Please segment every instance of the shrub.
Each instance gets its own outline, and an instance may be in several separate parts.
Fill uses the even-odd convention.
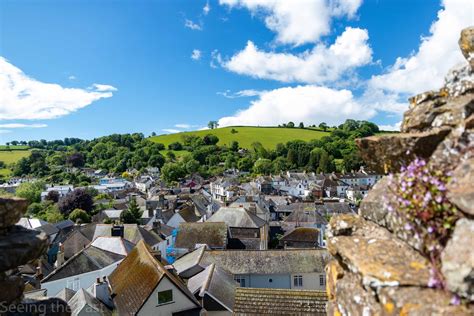
[[[91,218],[84,210],[80,209],[76,209],[70,213],[69,218],[72,221],[76,223],[90,223],[91,219]]]

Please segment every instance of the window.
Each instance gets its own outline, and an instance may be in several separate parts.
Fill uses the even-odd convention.
[[[75,278],[75,279],[67,281],[67,288],[72,289],[70,290],[78,291],[80,287],[80,280],[79,278]]]
[[[294,287],[302,287],[303,285],[303,279],[302,275],[297,275],[293,276],[293,279]]]
[[[234,280],[240,284],[240,287],[245,287],[246,284],[245,279],[244,277],[235,276],[234,279]]]
[[[173,295],[172,290],[168,290],[164,291],[158,292],[158,304],[165,304],[173,301]]]
[[[324,286],[325,284],[324,275],[320,275],[320,286]]]

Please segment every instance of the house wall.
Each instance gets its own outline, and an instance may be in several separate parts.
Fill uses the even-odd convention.
[[[137,315],[150,316],[148,315],[165,316],[170,316],[174,313],[191,309],[199,307],[192,301],[183,293],[165,276],[159,283],[155,289],[145,302],[144,304],[137,314]],[[158,292],[168,290],[172,288],[173,294],[173,302],[166,304],[158,305]]]
[[[92,284],[94,284],[97,278],[101,278],[101,279],[105,276],[107,277],[114,271],[121,261],[121,260],[102,269],[73,276],[61,279],[43,283],[41,285],[41,289],[47,289],[48,296],[54,296],[64,288],[68,287],[68,281],[70,281],[70,284],[74,284],[72,282],[76,282],[75,284],[78,284],[78,288],[74,289],[76,291],[80,288],[88,289]]]
[[[234,279],[238,278],[245,279],[245,287],[262,288],[271,288],[290,289],[313,290],[325,290],[326,281],[324,272],[320,273],[316,272],[314,273],[306,273],[284,274],[254,274],[236,275]],[[303,278],[303,287],[295,287],[293,281],[293,275],[301,275]],[[320,276],[323,276],[323,285],[321,285],[320,280]]]
[[[291,289],[310,290],[321,290],[325,291],[326,289],[326,280],[325,275],[322,271],[322,273],[296,273],[291,275]],[[294,286],[293,277],[296,275],[302,275],[303,279],[303,286],[301,287]],[[323,285],[321,285],[320,280],[320,276],[324,277],[323,278]]]
[[[239,279],[245,278],[245,287],[262,288],[272,288],[289,289],[291,285],[290,282],[290,275],[286,274],[247,274],[243,275],[237,275],[236,277],[241,278]]]

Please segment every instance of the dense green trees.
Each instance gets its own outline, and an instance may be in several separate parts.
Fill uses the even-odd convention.
[[[325,123],[320,123],[318,128],[331,131],[322,138],[309,141],[296,140],[278,144],[274,149],[266,148],[256,140],[249,148],[240,150],[239,142],[234,141],[224,145],[218,145],[219,139],[215,135],[209,134],[203,137],[186,134],[182,136],[180,141],[168,145],[169,150],[164,155],[165,146],[146,138],[140,133],[120,135],[116,134],[87,141],[72,138],[56,141],[34,141],[27,143],[34,148],[30,156],[19,160],[12,169],[15,176],[28,175],[41,178],[50,183],[67,183],[79,186],[86,186],[93,181],[84,174],[76,169],[66,170],[65,166],[85,166],[121,174],[127,170],[133,169],[144,171],[148,166],[161,168],[163,181],[176,182],[188,174],[198,173],[205,177],[217,175],[226,169],[237,168],[242,171],[266,174],[292,169],[318,172],[347,171],[358,169],[363,164],[354,142],[355,138],[372,135],[378,132],[377,125],[364,121],[348,120],[337,127],[330,127]],[[295,127],[294,122],[288,122],[284,127]],[[29,195],[32,202],[39,201]],[[305,128],[303,123],[300,127]]]
[[[41,192],[45,189],[45,185],[44,182],[40,181],[36,181],[34,182],[28,182],[22,183],[17,187],[16,192],[15,191],[16,196],[26,199],[30,204],[33,203],[39,203],[41,200]]]
[[[135,198],[131,198],[131,199],[126,210],[122,211],[121,216],[120,214],[120,219],[122,223],[131,224],[139,224],[143,211],[142,211],[137,203]]]

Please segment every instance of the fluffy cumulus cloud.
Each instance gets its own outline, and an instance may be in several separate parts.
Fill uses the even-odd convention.
[[[28,76],[19,69],[2,57],[0,57],[0,119],[28,119],[51,119],[66,115],[85,107],[98,100],[111,97],[116,89],[109,85],[94,84],[93,86],[87,89],[71,88],[65,88],[57,84],[47,83],[41,82]]]
[[[191,57],[191,59],[195,60],[199,60],[201,58],[202,54],[200,50],[196,49],[195,48],[192,52]]]
[[[391,125],[379,125],[379,129],[383,131],[400,131],[402,122],[401,121]]]
[[[241,51],[226,61],[221,61],[221,65],[229,71],[262,79],[271,79],[286,82],[321,83],[336,80],[349,70],[368,64],[372,61],[372,51],[368,43],[368,31],[357,28],[347,27],[343,33],[338,37],[332,45],[328,46],[321,44],[316,45],[312,50],[296,55],[288,53],[281,53],[265,52],[259,49],[252,41],[248,41],[247,46]]]
[[[442,86],[444,77],[450,68],[461,62],[465,62],[458,45],[458,40],[460,32],[463,28],[474,24],[473,4],[471,0],[445,0],[441,2],[443,7],[438,13],[437,19],[431,26],[429,36],[421,38],[421,43],[417,51],[410,56],[397,58],[395,64],[390,67],[387,72],[381,75],[373,76],[370,82],[371,88],[397,93],[416,94],[431,89],[436,89]]]
[[[235,114],[235,115],[219,119],[219,126],[246,125],[276,125],[290,121],[297,122],[303,122],[307,124],[323,121],[331,125],[343,122],[346,118],[361,119],[369,119],[375,115],[375,110],[364,108],[354,97],[351,91],[347,90],[338,90],[311,85],[290,87],[281,88],[266,92],[261,94],[257,100],[252,101],[250,107]]]
[[[261,16],[264,20],[266,27],[276,33],[276,41],[283,44],[301,45],[307,43],[315,43],[323,36],[329,34],[330,30],[331,19],[335,17],[344,17],[352,18],[356,13],[361,4],[362,0],[300,0],[296,1],[276,0],[219,0],[221,5],[225,5],[231,8],[246,8],[254,15]]]

